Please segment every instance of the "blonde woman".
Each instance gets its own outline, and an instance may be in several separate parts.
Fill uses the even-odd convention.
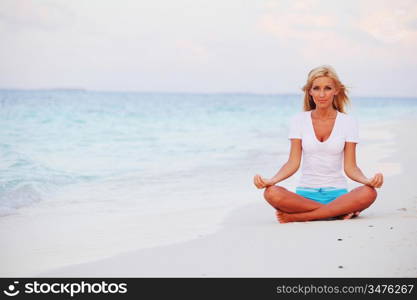
[[[278,221],[282,223],[316,220],[337,217],[348,219],[356,216],[374,202],[377,196],[376,188],[380,188],[383,183],[383,176],[380,172],[370,178],[366,177],[356,163],[356,145],[358,141],[358,132],[355,120],[345,113],[345,107],[349,100],[346,89],[331,66],[320,66],[310,71],[307,82],[303,88],[304,94],[304,110],[293,117],[290,124],[289,138],[291,142],[291,148],[288,160],[272,178],[267,179],[255,174],[254,183],[259,190],[265,188],[264,196],[267,202],[276,209]],[[295,193],[288,190],[276,184],[293,175],[299,168],[303,156],[302,174]],[[364,185],[349,191],[347,189],[347,181],[343,174],[343,170],[349,178]]]

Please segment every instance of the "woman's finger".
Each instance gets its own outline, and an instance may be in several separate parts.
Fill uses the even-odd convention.
[[[257,183],[257,187],[260,189],[264,187],[263,178],[259,175],[257,175],[256,179]]]
[[[261,176],[259,175],[258,174],[256,178],[259,185],[260,183],[261,185]]]
[[[370,185],[374,187],[376,182],[376,177],[374,176],[371,178]]]
[[[265,187],[266,185],[264,180],[265,179],[261,177],[259,178],[260,180],[261,187]]]
[[[383,177],[381,173],[377,174],[379,175],[378,178],[378,182],[379,186],[381,186],[383,181]]]
[[[259,175],[255,175],[254,179],[254,183],[257,188],[260,188]]]
[[[381,187],[384,181],[384,178],[382,173],[379,173],[380,177],[380,183]]]
[[[378,183],[378,175],[374,175],[372,183],[373,187],[376,187]]]
[[[377,187],[379,188],[382,184],[383,180],[382,174],[381,173],[377,173],[375,177],[376,177],[377,181],[376,186]]]
[[[381,175],[379,178],[379,187],[381,187],[384,183],[384,177]]]
[[[379,177],[378,187],[380,188],[383,184],[383,178],[382,173]]]

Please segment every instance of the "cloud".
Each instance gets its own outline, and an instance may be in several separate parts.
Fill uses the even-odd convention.
[[[291,48],[293,55],[298,57],[299,62],[305,64],[314,61],[318,64],[331,63],[335,63],[341,60],[343,56],[350,55],[358,55],[360,51],[355,45],[354,35],[350,26],[352,17],[349,11],[353,10],[348,6],[342,7],[335,5],[330,1],[321,1],[312,0],[308,1],[270,1],[266,3],[264,13],[259,17],[257,25],[261,31],[277,39],[282,47]]]
[[[6,29],[29,29],[58,30],[63,27],[71,26],[74,20],[75,15],[72,11],[65,7],[53,2],[45,1],[25,0],[27,1],[2,0],[0,7],[0,23],[7,27]]]
[[[357,23],[358,29],[368,34],[376,40],[386,44],[393,43],[417,43],[417,1],[370,1],[362,3],[361,9],[362,13]]]
[[[316,39],[330,38],[334,41],[348,40],[352,43],[361,43],[365,41],[370,44],[377,42],[387,44],[400,42],[405,43],[411,43],[416,42],[417,32],[417,2],[407,0],[389,1],[383,0],[353,1],[345,2],[338,6],[330,1],[317,1],[313,0],[305,1],[299,1],[295,0],[291,2],[270,0],[266,2],[264,14],[259,17],[258,27],[265,32],[279,39],[297,39],[309,42]],[[364,40],[364,36],[369,37]]]
[[[288,38],[293,39],[294,38],[311,40],[317,38],[317,35],[322,36],[333,29],[336,23],[335,17],[321,15],[309,15],[296,12],[292,12],[285,14],[274,14],[272,13],[263,15],[259,21],[259,27],[265,31],[279,38],[288,39]]]
[[[298,1],[273,1],[271,0],[265,3],[265,7],[264,14],[259,17],[258,27],[278,38],[289,39],[287,38],[305,39],[309,40],[314,39],[314,35],[326,33],[335,31],[337,29],[339,20],[337,14],[331,11],[331,7],[326,7],[323,3],[316,0]],[[320,7],[320,3],[327,8],[325,9],[317,9]]]

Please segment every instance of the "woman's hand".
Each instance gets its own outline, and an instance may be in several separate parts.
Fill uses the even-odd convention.
[[[257,174],[254,177],[254,182],[255,186],[259,189],[266,188],[266,187],[274,185],[275,183],[271,180],[266,179]]]
[[[368,179],[368,183],[367,181],[366,185],[376,188],[380,188],[382,186],[383,182],[383,174],[381,173],[376,173],[372,178]]]

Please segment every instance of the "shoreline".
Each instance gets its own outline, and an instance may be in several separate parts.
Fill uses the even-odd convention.
[[[413,120],[396,121],[397,126],[388,128],[395,132],[395,141],[387,142],[393,146],[400,142],[388,155],[384,152],[380,163],[391,170],[391,175],[386,176],[384,187],[379,192],[378,200],[356,219],[345,221],[322,221],[282,224],[277,224],[272,210],[266,203],[253,201],[232,211],[223,221],[219,230],[211,234],[183,242],[157,247],[137,250],[96,261],[59,268],[38,273],[40,277],[182,277],[413,277],[417,276],[417,212],[416,205],[417,193],[413,191],[412,182],[416,165],[413,149],[413,138],[406,132],[402,132],[402,128],[415,128],[417,121]],[[371,175],[367,169],[375,167],[375,156],[369,157],[378,145],[369,142],[370,149],[361,154],[361,160],[368,158],[367,163],[357,162],[367,175]]]

